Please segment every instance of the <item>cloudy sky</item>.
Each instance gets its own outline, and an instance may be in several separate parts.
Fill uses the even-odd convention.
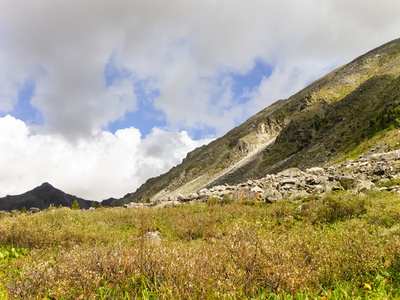
[[[34,0],[30,1],[0,0],[0,197],[24,192],[46,181],[67,192],[87,199],[100,200],[110,197],[120,197],[134,190],[148,178],[164,172],[181,161],[187,152],[222,135],[274,101],[287,97],[331,70],[384,43],[400,37],[400,0],[245,0],[157,0],[59,0]]]

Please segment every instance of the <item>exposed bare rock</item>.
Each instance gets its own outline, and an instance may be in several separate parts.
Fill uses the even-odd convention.
[[[300,169],[296,168],[288,168],[290,169],[282,170],[284,171],[278,173],[277,176],[290,177],[292,178],[295,177],[301,176],[303,173]]]

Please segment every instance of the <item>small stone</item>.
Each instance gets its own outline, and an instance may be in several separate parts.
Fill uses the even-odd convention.
[[[144,236],[144,238],[145,238],[152,242],[157,242],[161,241],[161,235],[159,231],[149,231],[151,232],[147,232]]]

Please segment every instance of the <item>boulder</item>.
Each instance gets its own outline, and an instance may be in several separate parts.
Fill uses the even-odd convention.
[[[314,167],[312,168],[306,169],[306,173],[314,174],[318,175],[320,174],[324,174],[325,170],[322,168],[318,167]]]
[[[278,173],[277,176],[292,177],[297,177],[302,175],[302,171],[300,169],[296,168],[290,168]]]
[[[185,201],[186,197],[180,194],[178,194],[176,198],[177,201]]]
[[[255,191],[253,191],[248,187],[242,187],[238,186],[234,192],[234,197],[240,200],[251,200],[258,199],[259,197],[259,193]]]
[[[41,210],[39,208],[35,207],[30,207],[28,210],[28,212],[32,213],[32,214],[41,212]]]
[[[265,190],[261,197],[261,200],[268,202],[274,202],[283,198],[283,197],[282,193],[275,189],[268,189],[270,190]]]
[[[264,192],[264,190],[258,186],[254,186],[256,187],[251,188],[251,191],[261,194],[265,193]]]
[[[214,191],[219,192],[225,191],[226,190],[226,186],[218,185],[220,186],[217,186],[213,187]]]
[[[188,194],[185,198],[185,201],[190,201],[198,198],[200,196],[196,193],[192,193]]]
[[[308,185],[316,185],[320,183],[321,181],[320,177],[313,175],[307,175],[305,178],[305,183]]]
[[[311,192],[311,193],[316,194],[321,194],[325,192],[325,189],[323,185],[316,185],[312,187]]]
[[[294,185],[290,184],[283,184],[285,185],[281,185],[279,188],[280,192],[282,190],[290,190],[294,188]]]
[[[360,181],[362,180],[358,181],[354,189],[357,193],[364,193],[368,191],[373,189],[375,186],[375,184],[373,182],[369,181]]]
[[[206,202],[212,197],[211,193],[209,194],[202,194],[197,197],[194,201],[192,200],[191,202]]]
[[[286,185],[295,185],[299,183],[299,179],[291,177],[287,178],[285,178],[280,181],[280,184],[281,186]]]

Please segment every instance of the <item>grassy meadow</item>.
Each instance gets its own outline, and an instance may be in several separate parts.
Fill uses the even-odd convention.
[[[394,192],[372,192],[366,195],[354,195],[346,193],[329,194],[323,197],[314,196],[295,203],[284,201],[269,204],[252,201],[234,201],[227,199],[192,206],[184,205],[176,207],[141,209],[102,208],[88,211],[53,208],[37,214],[27,215],[20,212],[0,217],[0,299],[393,299],[400,298],[400,197]]]

